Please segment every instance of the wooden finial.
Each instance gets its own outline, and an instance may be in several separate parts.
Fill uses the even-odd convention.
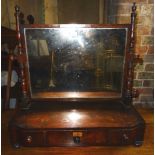
[[[134,40],[135,42],[134,37],[135,25],[136,21],[135,23],[136,13],[136,7],[137,9],[136,4],[134,1],[132,8],[131,19],[131,28],[132,26],[131,31],[131,48],[135,47],[134,46]]]
[[[20,8],[17,4],[15,7],[15,14],[14,14],[17,19],[17,15],[18,17],[20,13]]]
[[[18,53],[21,54],[22,54],[21,47],[21,40],[20,27],[19,17],[20,13],[20,7],[16,5],[15,7],[15,11],[16,25],[17,36],[18,44]]]
[[[20,8],[17,4],[15,7],[16,14],[18,12],[20,12]]]
[[[132,12],[135,12],[137,8],[136,5],[136,3],[134,1],[132,8]]]
[[[137,6],[136,8],[136,3],[134,2],[132,7],[131,20],[131,25],[133,21],[134,23],[135,20],[134,19],[136,16],[136,12]]]

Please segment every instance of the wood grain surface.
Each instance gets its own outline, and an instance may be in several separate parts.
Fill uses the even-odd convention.
[[[12,123],[22,128],[27,128],[31,129],[32,128],[42,129],[44,128],[49,129],[60,128],[58,129],[65,128],[87,128],[114,127],[132,127],[136,126],[139,122],[140,120],[137,113],[135,111],[132,107],[129,109],[124,108],[124,107],[121,103],[117,102],[101,103],[81,103],[67,103],[63,104],[59,102],[55,102],[51,107],[51,103],[36,103],[32,104],[30,109],[29,110],[21,111],[18,116],[16,116]]]
[[[38,148],[40,147],[29,148],[23,147],[19,149],[13,149],[10,144],[9,142],[8,123],[12,117],[15,112],[16,111],[8,111],[2,112],[2,123],[1,121],[2,129],[2,143],[1,147],[2,149],[1,154],[4,155],[26,155],[30,154],[37,155],[139,155],[137,154],[144,155],[153,155],[154,146],[153,135],[154,135],[153,110],[151,109],[138,108],[138,110],[145,120],[146,124],[146,128],[145,132],[144,143],[141,147],[128,146],[120,147],[54,147]]]

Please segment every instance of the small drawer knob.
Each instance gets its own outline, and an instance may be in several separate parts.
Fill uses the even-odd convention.
[[[26,143],[31,143],[32,141],[32,136],[27,136],[26,141],[28,142]]]
[[[80,142],[80,137],[76,136],[77,137],[73,137],[74,143],[79,144]]]
[[[128,140],[130,138],[125,134],[123,134],[123,136],[124,140]]]

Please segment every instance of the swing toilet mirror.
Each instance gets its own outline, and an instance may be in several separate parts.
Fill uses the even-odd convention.
[[[29,87],[29,91],[32,98],[120,98],[126,85],[125,79],[126,69],[127,71],[126,64],[127,56],[129,52],[129,36],[130,29],[129,25],[114,25],[110,26],[102,25],[82,25],[64,24],[62,25],[55,25],[49,26],[45,25],[45,27],[37,25],[38,26],[33,25],[25,26],[23,32],[25,46],[27,58],[27,82]]]

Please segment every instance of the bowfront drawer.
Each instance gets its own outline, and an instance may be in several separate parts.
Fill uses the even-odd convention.
[[[52,146],[80,146],[99,145],[103,145],[105,144],[107,140],[106,135],[107,135],[105,130],[86,130],[73,130],[67,131],[68,130],[64,131],[48,131],[47,134],[47,145]]]
[[[45,139],[44,132],[40,131],[31,131],[23,130],[25,131],[21,131],[20,136],[20,141],[22,146],[44,146],[45,142]]]
[[[134,142],[136,138],[136,130],[118,129],[106,128],[108,129],[98,129],[74,130],[37,130],[33,131],[29,130],[24,130],[20,131],[20,142],[22,146],[93,146],[112,145],[121,145],[134,144]]]
[[[120,129],[113,129],[109,131],[108,142],[109,145],[125,145],[134,143],[136,135],[136,130],[132,130]]]

